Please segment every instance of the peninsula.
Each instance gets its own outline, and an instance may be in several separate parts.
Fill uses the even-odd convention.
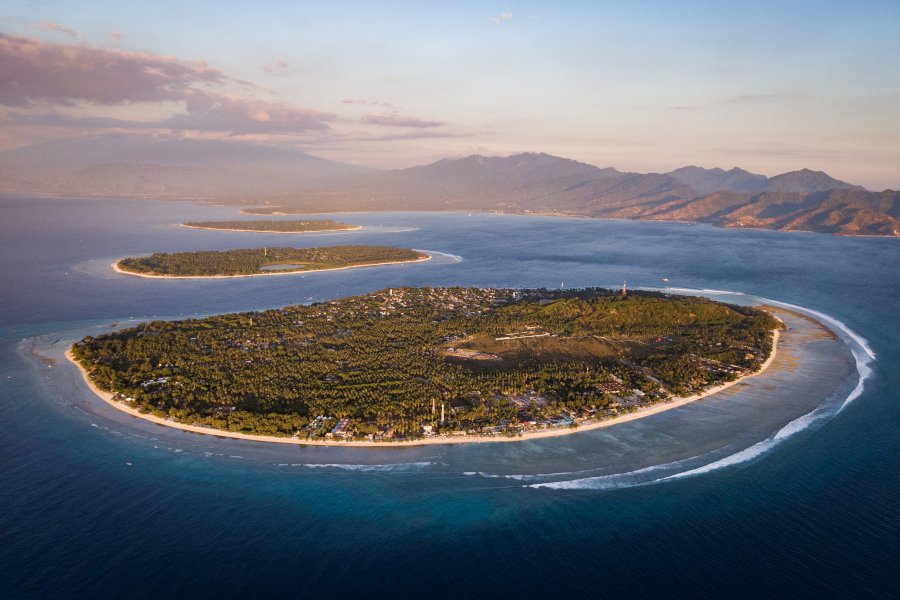
[[[332,220],[237,220],[233,221],[220,221],[186,222],[181,225],[189,228],[244,232],[269,233],[321,233],[360,230],[361,226],[343,223]]]
[[[431,259],[427,253],[408,249],[380,246],[345,245],[327,247],[305,248],[282,247],[172,253],[156,253],[146,257],[123,258],[114,263],[113,267],[117,272],[146,277],[169,278],[211,278],[261,276],[354,268],[423,261]]]
[[[479,288],[400,288],[323,303],[173,322],[157,321],[79,341],[68,352],[96,394],[123,411],[163,424],[203,433],[286,443],[367,445],[504,441],[570,433],[665,410],[726,387],[770,364],[778,338],[779,320],[761,309],[651,292],[620,292],[594,288],[579,290],[522,290]]]

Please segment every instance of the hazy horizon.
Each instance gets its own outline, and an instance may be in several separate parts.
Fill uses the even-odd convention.
[[[93,0],[73,6],[60,2],[6,5],[0,19],[0,152],[56,139],[116,131],[142,135],[250,141],[294,148],[324,158],[377,168],[401,168],[475,154],[504,156],[524,152],[544,152],[600,166],[635,172],[665,172],[684,166],[740,168],[770,176],[807,167],[873,190],[900,189],[900,41],[893,33],[900,18],[900,5],[893,2],[863,2],[845,6],[803,1],[786,7],[772,1],[737,7],[697,1],[675,9],[661,1],[629,6],[577,2],[564,7],[514,1],[489,9],[472,2],[438,6],[401,2],[375,6],[354,2],[331,6],[270,2],[261,5],[217,4],[126,6]]]

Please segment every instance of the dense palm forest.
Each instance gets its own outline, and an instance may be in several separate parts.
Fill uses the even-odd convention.
[[[155,253],[151,256],[121,259],[117,264],[120,269],[140,274],[175,276],[187,276],[243,275],[270,272],[298,272],[387,263],[422,260],[428,258],[427,254],[407,249],[379,246],[345,245],[316,248],[304,248],[282,247],[172,253]]]
[[[418,437],[425,423],[437,432],[514,431],[537,427],[571,425],[584,418],[599,419],[734,378],[759,367],[771,351],[771,332],[779,323],[768,313],[752,308],[649,292],[620,293],[599,289],[557,291],[461,288],[400,288],[325,303],[172,322],[158,321],[80,341],[72,351],[97,385],[143,411],[185,422],[250,433],[318,438],[329,434],[337,419],[351,419],[347,435],[372,439]]]
[[[262,232],[289,233],[300,233],[334,231],[358,229],[360,227],[331,220],[240,220],[238,221],[216,221],[190,222],[184,223],[185,226],[197,228]]]

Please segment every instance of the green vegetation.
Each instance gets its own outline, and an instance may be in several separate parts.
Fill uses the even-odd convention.
[[[427,258],[427,254],[407,249],[378,246],[347,245],[316,248],[300,248],[284,247],[174,253],[156,253],[148,257],[126,258],[118,261],[118,267],[122,270],[140,274],[171,276],[201,276],[244,275],[271,272],[299,272],[367,265],[421,260]]]
[[[300,213],[300,209],[293,210],[280,207],[253,207],[251,208],[245,208],[240,211],[243,213],[253,215],[283,215],[296,214]]]
[[[171,322],[157,321],[97,337],[88,337],[73,346],[73,353],[99,387],[141,410],[180,421],[240,432],[317,439],[328,435],[340,418],[350,419],[346,437],[377,439],[419,437],[425,424],[438,433],[492,431],[512,434],[532,428],[575,425],[584,419],[600,419],[735,378],[759,367],[771,351],[771,332],[778,322],[764,311],[702,299],[641,292],[622,295],[602,289],[556,291],[458,288],[402,288],[312,305]]]
[[[331,220],[306,220],[302,221],[294,220],[255,220],[245,221],[218,221],[190,222],[184,223],[184,226],[208,229],[231,230],[276,233],[297,233],[320,232],[348,230],[358,229],[360,227]]]

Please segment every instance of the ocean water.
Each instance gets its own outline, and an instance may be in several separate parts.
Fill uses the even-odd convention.
[[[0,578],[1,597],[237,597],[256,596],[531,597],[899,597],[900,550],[900,240],[719,229],[697,225],[474,214],[378,213],[327,216],[363,225],[362,231],[295,236],[192,230],[177,226],[185,220],[239,218],[235,208],[170,202],[2,197],[0,201]],[[179,432],[133,419],[99,402],[87,391],[73,367],[57,360],[71,340],[150,318],[176,318],[309,302],[404,285],[547,286],[622,285],[671,288],[734,302],[773,304],[811,315],[829,327],[830,335],[801,315],[792,315],[776,364],[764,374],[721,395],[632,423],[558,438],[515,443],[385,449],[283,447]],[[151,280],[116,274],[108,267],[117,257],[154,252],[291,244],[306,246],[357,243],[396,245],[433,252],[427,263],[266,278],[185,281]]]

